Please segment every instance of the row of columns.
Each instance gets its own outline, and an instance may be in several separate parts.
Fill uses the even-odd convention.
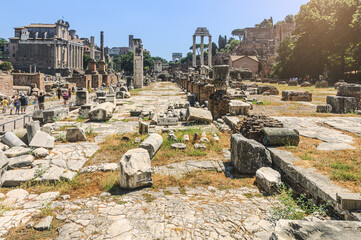
[[[212,63],[212,36],[210,35],[207,37],[209,38],[208,51],[208,66],[211,67]],[[193,48],[192,65],[194,67],[196,67],[196,35],[193,35]],[[201,46],[200,53],[201,51],[200,58],[200,66],[203,66],[204,64],[204,37],[202,34],[201,39]]]
[[[84,50],[82,46],[77,46],[73,44],[69,44],[69,42],[67,45],[54,43],[54,68],[76,68],[83,69],[83,54]]]

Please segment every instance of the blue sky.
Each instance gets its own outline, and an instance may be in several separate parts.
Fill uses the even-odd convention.
[[[50,0],[23,0],[7,1],[3,0],[0,18],[0,37],[7,38],[12,37],[14,33],[13,27],[27,25],[31,23],[53,23],[62,18],[70,23],[70,28],[76,30],[80,37],[86,37],[95,36],[95,41],[99,44],[100,31],[104,31],[105,39],[105,46],[128,46],[128,35],[132,34],[137,38],[142,38],[144,47],[150,51],[152,56],[160,56],[170,61],[172,52],[182,52],[185,56],[192,44],[192,35],[197,27],[207,27],[213,37],[213,42],[218,43],[219,34],[230,37],[232,29],[250,27],[260,22],[265,18],[272,16],[275,22],[283,20],[286,15],[297,13],[301,5],[307,3],[309,0],[140,0],[136,1],[114,0],[71,0],[54,1]]]

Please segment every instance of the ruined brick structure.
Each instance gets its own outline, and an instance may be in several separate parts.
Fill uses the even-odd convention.
[[[0,94],[2,94],[8,96],[12,96],[13,94],[13,76],[9,74],[3,73],[0,70]]]
[[[35,87],[35,83],[37,88],[41,91],[45,91],[45,85],[44,74],[42,73],[11,73],[11,74],[13,77],[13,85],[16,86],[24,86]]]

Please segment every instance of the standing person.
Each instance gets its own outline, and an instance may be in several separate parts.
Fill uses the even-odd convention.
[[[35,96],[33,103],[34,107],[34,111],[38,109],[39,109],[38,97]]]
[[[20,105],[21,105],[20,101],[18,97],[16,97],[15,101],[15,105],[16,109],[15,114],[19,114],[20,109]]]
[[[58,86],[57,91],[58,100],[60,100],[61,94],[61,88],[59,87]]]
[[[70,87],[68,90],[69,99],[71,100],[72,91]]]
[[[20,98],[21,108],[21,114],[25,114],[26,113],[26,109],[28,104],[28,100],[27,97],[23,96],[25,95],[23,93]]]
[[[43,92],[41,92],[39,98],[38,96],[39,108],[40,110],[44,110],[45,108],[44,101],[45,103],[45,94],[44,96]]]
[[[67,91],[64,91],[63,94],[64,103],[64,107],[68,106],[67,105],[67,102],[69,98],[69,95]]]
[[[2,104],[3,108],[2,113],[6,113],[7,110],[9,105],[9,102],[6,97],[2,100]]]
[[[12,115],[13,111],[15,108],[15,96],[12,96],[10,103],[10,115]]]

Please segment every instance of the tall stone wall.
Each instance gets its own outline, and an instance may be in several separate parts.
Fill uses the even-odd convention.
[[[10,74],[13,76],[13,85],[16,86],[26,86],[33,87],[33,84],[36,84],[37,88],[42,91],[45,91],[45,85],[44,74],[42,73],[14,73]]]
[[[0,94],[3,94],[8,96],[12,96],[13,94],[13,76],[9,74],[4,74],[0,73]]]

